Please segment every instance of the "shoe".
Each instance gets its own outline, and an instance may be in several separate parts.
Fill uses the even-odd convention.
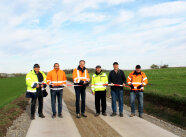
[[[33,120],[35,119],[35,115],[31,115],[30,119]]]
[[[53,113],[52,118],[56,118],[56,114],[54,114]]]
[[[59,118],[63,118],[63,115],[61,114],[58,115]]]
[[[136,115],[132,113],[131,112],[130,117],[134,117]]]
[[[105,112],[101,114],[104,116],[107,116],[106,112]]]
[[[77,118],[81,118],[80,114],[77,114],[76,116]]]
[[[120,113],[119,116],[122,117],[123,117],[123,113]]]
[[[83,117],[87,117],[87,115],[83,113],[81,114]]]
[[[140,114],[139,117],[142,118],[143,118],[143,114]]]
[[[96,113],[95,116],[96,117],[100,115],[100,113]]]
[[[40,116],[38,117],[44,118],[46,117],[42,114],[44,113],[42,113],[38,115]]]
[[[116,112],[114,112],[109,116],[113,116],[112,117],[117,115]]]

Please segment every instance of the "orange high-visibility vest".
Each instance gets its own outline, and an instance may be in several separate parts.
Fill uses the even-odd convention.
[[[75,68],[73,71],[73,79],[74,83],[78,83],[81,81],[79,80],[86,81],[90,81],[90,79],[89,74],[87,69],[86,68],[82,74],[82,71],[79,70]]]
[[[134,87],[135,88],[131,90],[144,90],[144,87],[140,88],[142,89],[137,89],[138,86],[143,85],[143,86],[147,85],[148,82],[147,77],[144,72],[140,72],[142,73],[137,75],[133,72],[136,72],[134,71],[130,73],[127,79],[128,86],[129,85],[131,85],[131,83]]]
[[[47,78],[47,84],[50,85],[51,83],[55,85],[53,86],[61,86],[67,83],[66,82],[67,78],[66,80],[66,75],[64,71],[62,70],[58,70],[57,72],[54,68],[52,71],[48,72],[47,76],[46,80]]]

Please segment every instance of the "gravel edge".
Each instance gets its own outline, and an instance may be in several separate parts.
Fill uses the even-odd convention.
[[[30,100],[29,103],[27,106],[25,111],[15,120],[13,122],[12,126],[10,126],[7,130],[6,136],[4,137],[26,137],[27,132],[30,126],[31,121],[30,116]]]

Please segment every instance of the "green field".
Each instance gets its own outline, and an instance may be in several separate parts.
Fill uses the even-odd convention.
[[[19,77],[4,78],[0,78],[0,89],[1,87],[0,92],[0,108],[1,108],[9,103],[19,97],[24,93],[25,93],[26,89],[25,78],[25,76],[21,76]]]

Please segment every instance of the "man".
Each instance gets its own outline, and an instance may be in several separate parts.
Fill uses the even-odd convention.
[[[130,96],[131,112],[130,118],[131,117],[135,116],[135,99],[137,96],[138,103],[138,107],[139,117],[143,118],[143,96],[144,86],[147,85],[148,82],[147,77],[144,72],[141,72],[141,66],[139,65],[137,65],[135,71],[131,72],[128,77],[127,80],[128,85],[131,87]]]
[[[104,84],[108,84],[108,79],[106,73],[103,73],[100,65],[98,65],[96,66],[96,70],[95,74],[93,74],[91,82],[91,85],[92,93],[95,94],[95,104],[96,112],[95,116],[99,116],[100,114],[100,102],[101,100],[102,111],[102,115],[106,116],[107,115],[106,112],[106,85]]]
[[[109,74],[109,83],[112,84],[118,84],[123,86],[115,86],[111,86],[111,90],[112,102],[112,106],[113,114],[112,112],[111,116],[116,116],[117,114],[117,112],[116,101],[118,97],[119,103],[119,116],[122,117],[123,117],[123,91],[124,93],[123,88],[123,87],[124,85],[125,86],[126,80],[126,79],[125,75],[123,71],[119,69],[119,65],[118,62],[114,62],[113,64],[114,70],[112,70]]]
[[[86,94],[85,89],[86,91],[86,86],[88,86],[90,80],[88,71],[85,67],[85,62],[84,60],[80,60],[79,62],[79,66],[73,70],[73,76],[74,84],[79,86],[76,86],[74,87],[76,96],[76,117],[78,118],[82,117],[80,115],[80,105],[79,107],[80,95],[81,97],[81,114],[83,117],[87,117],[87,115],[85,113],[85,102]]]
[[[47,75],[47,84],[50,85],[51,101],[52,111],[53,113],[52,118],[55,118],[56,116],[56,96],[58,100],[58,117],[61,118],[63,117],[62,112],[62,100],[63,92],[63,88],[66,83],[66,75],[64,71],[60,69],[59,63],[55,63],[54,65],[54,69],[50,71]]]
[[[47,85],[46,82],[46,76],[44,72],[40,71],[40,67],[39,64],[35,64],[33,68],[34,69],[30,71],[26,76],[26,82],[27,88],[27,92],[31,94],[31,99],[32,97],[31,104],[31,120],[34,120],[35,118],[35,116],[36,102],[38,98],[39,104],[38,109],[39,117],[44,118],[46,117],[44,116],[42,110],[43,112],[43,93],[44,87],[45,89]]]

